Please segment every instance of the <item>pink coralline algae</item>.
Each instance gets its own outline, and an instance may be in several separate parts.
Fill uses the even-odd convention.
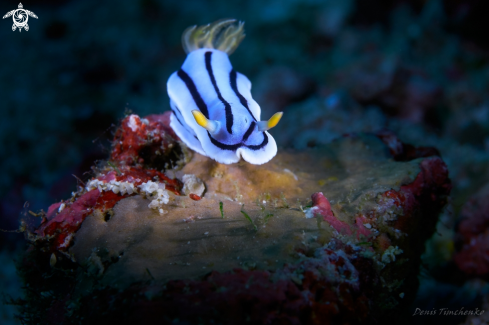
[[[406,233],[412,232],[415,228],[419,227],[418,222],[425,222],[421,219],[414,222],[411,217],[418,209],[423,209],[422,214],[427,215],[442,208],[446,201],[446,196],[450,193],[452,186],[448,176],[448,168],[441,158],[437,157],[432,157],[423,160],[420,164],[420,172],[412,183],[401,186],[400,191],[387,191],[383,196],[393,198],[395,203],[403,208],[404,213],[400,215],[394,224],[394,227]]]
[[[446,202],[446,198],[449,194],[452,186],[448,176],[448,170],[446,164],[438,157],[429,157],[420,162],[420,171],[412,183],[403,185],[397,190],[391,189],[379,195],[375,209],[366,210],[354,217],[354,225],[340,220],[334,214],[328,199],[320,192],[315,193],[311,196],[314,206],[306,212],[309,217],[321,217],[336,230],[339,234],[347,236],[354,234],[356,239],[364,238],[367,242],[371,242],[381,255],[391,246],[400,244],[406,255],[410,254],[414,251],[419,251],[423,249],[424,242],[420,240],[413,240],[410,245],[401,245],[405,239],[404,235],[416,233],[418,238],[424,238],[429,236],[430,231],[436,223],[436,218],[431,217],[437,214]],[[391,232],[376,234],[366,227],[385,228],[385,224],[390,227]]]
[[[45,239],[50,242],[49,251],[66,251],[70,246],[74,234],[81,226],[84,219],[95,210],[99,210],[105,212],[114,207],[117,202],[130,195],[135,195],[136,193],[127,194],[115,193],[112,191],[103,191],[102,193],[97,189],[93,189],[79,196],[74,197],[73,201],[69,200],[53,204],[49,207],[45,217],[41,225],[35,232],[37,239]],[[183,184],[178,179],[170,179],[164,174],[156,170],[124,166],[121,166],[119,170],[123,173],[119,175],[114,171],[110,171],[104,174],[100,174],[94,179],[107,183],[111,181],[126,182],[130,182],[136,187],[147,181],[152,181],[156,179],[165,184],[165,189],[179,195]]]
[[[201,197],[195,194],[191,193],[190,195],[189,193],[189,196],[192,200],[197,201],[201,200]]]
[[[471,276],[487,276],[489,273],[489,187],[485,187],[465,204],[462,209],[461,216],[461,221],[458,228],[458,240],[461,244],[461,249],[454,255],[454,260],[460,270]]]
[[[59,250],[68,250],[73,234],[78,230],[86,216],[93,212],[94,209],[100,196],[100,194],[97,188],[82,195],[74,202],[70,204],[57,214],[61,205],[66,203],[59,202],[50,206],[46,215],[46,218],[39,228],[34,232],[41,238],[49,237],[53,238],[50,251]]]
[[[111,155],[111,160],[127,165],[143,165],[153,167],[160,165],[159,167],[164,168],[166,163],[171,164],[172,160],[172,152],[175,147],[179,139],[169,125],[169,121],[171,113],[170,111],[160,115],[149,115],[142,119],[138,116],[134,114],[128,116],[122,120],[120,128],[115,133]]]
[[[355,220],[358,231],[357,234],[357,239],[359,239],[361,234],[362,236],[368,237],[372,234],[369,230],[365,228],[364,224],[366,224],[368,223],[366,218],[362,215],[359,216],[357,216]]]
[[[321,191],[316,193],[312,194],[312,207],[307,213],[307,217],[322,217],[324,221],[327,221],[334,229],[340,233],[349,235],[352,233],[350,228],[347,223],[341,221],[334,216],[331,206],[328,200]]]
[[[145,123],[136,115],[130,115],[123,120],[120,128],[116,131],[111,158],[114,167],[98,173],[94,179],[106,184],[112,181],[131,183],[134,188],[148,181],[157,181],[165,184],[165,189],[181,196],[182,183],[177,179],[171,179],[158,169],[143,168],[141,164],[145,162],[139,155],[156,156],[153,151],[169,151],[176,143],[178,138],[169,127],[169,113],[160,115],[151,115],[143,119]],[[101,191],[97,189],[91,189],[86,192],[76,193],[72,199],[52,204],[49,208],[39,227],[31,236],[34,241],[41,242],[48,242],[47,251],[53,252],[57,251],[66,252],[72,243],[74,234],[80,227],[85,218],[96,210],[100,210],[103,213],[113,208],[115,204],[124,198],[138,193],[117,193],[113,191]]]
[[[367,237],[371,236],[371,231],[365,228],[365,224],[369,224],[379,216],[383,216],[388,219],[385,214],[391,211],[396,211],[396,219],[390,220],[394,228],[403,233],[409,233],[419,226],[417,222],[423,222],[418,220],[414,221],[412,217],[423,206],[423,214],[439,210],[446,202],[445,198],[450,192],[451,188],[451,184],[448,178],[448,170],[446,164],[438,157],[432,157],[423,160],[420,164],[421,171],[416,177],[414,181],[406,185],[402,185],[398,191],[392,189],[382,193],[381,197],[375,210],[366,211],[362,214],[356,216],[355,220],[356,226],[354,229],[344,222],[335,217],[330,204],[326,197],[320,192],[314,193],[311,197],[313,202],[313,206],[308,212],[311,217],[319,215],[341,234],[345,234],[349,235],[356,231],[357,235],[363,235]]]

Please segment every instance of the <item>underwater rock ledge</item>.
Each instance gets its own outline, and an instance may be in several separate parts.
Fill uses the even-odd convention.
[[[18,268],[29,288],[20,311],[26,323],[68,324],[113,322],[125,324],[143,323],[152,324],[231,324],[260,323],[266,324],[389,323],[402,319],[416,294],[420,259],[426,241],[434,232],[439,213],[445,204],[451,188],[447,167],[434,149],[418,148],[403,144],[391,133],[349,135],[322,147],[301,151],[281,150],[270,163],[258,166],[242,162],[226,166],[188,150],[168,126],[169,114],[145,117],[127,116],[116,133],[110,160],[94,168],[93,178],[78,187],[72,198],[50,206],[39,228],[27,232],[27,238],[32,244]]]

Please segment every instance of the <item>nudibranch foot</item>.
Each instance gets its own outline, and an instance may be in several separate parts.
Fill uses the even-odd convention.
[[[185,30],[182,36],[182,42],[184,50],[187,54],[198,49],[206,48],[213,49],[217,49],[226,53],[229,55],[233,53],[245,36],[244,31],[244,23],[240,22],[236,25],[236,19],[222,19],[212,23],[201,26],[191,26]]]
[[[184,119],[180,112],[174,107],[176,107],[173,102],[171,102],[172,112],[173,113],[170,117],[170,127],[174,130],[176,135],[191,149],[203,155],[206,155],[202,147],[200,142],[192,128],[191,128],[186,124]]]

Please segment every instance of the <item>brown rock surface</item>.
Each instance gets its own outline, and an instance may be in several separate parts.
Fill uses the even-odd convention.
[[[440,157],[429,156],[430,150],[406,147],[393,135],[350,135],[323,146],[303,151],[281,150],[271,162],[258,166],[243,162],[230,165],[219,164],[211,159],[189,151],[176,139],[160,134],[155,139],[150,136],[157,128],[163,133],[168,120],[155,119],[159,125],[132,115],[123,120],[124,135],[114,148],[123,159],[115,159],[94,169],[95,176],[68,200],[52,204],[38,230],[27,234],[34,245],[20,270],[31,287],[30,314],[38,309],[38,320],[53,323],[44,317],[54,317],[58,320],[78,320],[130,324],[143,321],[148,324],[177,323],[263,323],[320,324],[329,322],[346,323],[393,323],[402,318],[416,293],[418,272],[425,241],[433,233],[438,216],[451,187],[446,166]],[[158,157],[164,148],[166,155],[178,160],[171,164],[158,160],[141,159],[141,151],[148,157]],[[178,166],[163,173],[161,168],[169,165]],[[48,316],[37,306],[49,306]],[[141,144],[137,150],[128,142]],[[135,128],[130,119],[141,122]],[[46,291],[53,292],[49,296],[41,295]]]
[[[138,196],[132,196],[119,201],[113,209],[113,215],[107,222],[99,209],[87,218],[76,235],[75,244],[71,250],[77,262],[87,264],[101,276],[102,283],[118,286],[126,286],[135,281],[152,279],[165,280],[203,276],[211,270],[223,272],[237,267],[250,266],[260,269],[275,269],[285,263],[292,263],[297,257],[296,248],[306,242],[309,249],[319,247],[333,239],[335,230],[326,223],[321,225],[313,218],[307,219],[299,205],[308,205],[312,193],[322,191],[332,204],[332,210],[337,218],[353,228],[355,233],[345,234],[355,241],[357,237],[355,225],[357,215],[374,207],[377,195],[390,190],[399,190],[400,186],[411,183],[419,172],[420,159],[402,163],[393,161],[380,140],[371,135],[360,138],[344,138],[323,149],[313,149],[303,152],[280,152],[271,163],[259,166],[243,163],[231,165],[223,165],[198,154],[176,175],[194,174],[203,180],[207,189],[201,201],[195,201],[186,196],[173,196],[165,209],[169,212],[162,216],[148,207],[148,200]],[[220,217],[219,202],[223,202],[224,220]],[[250,217],[257,229],[241,212],[242,208]],[[375,237],[375,229],[369,237]]]

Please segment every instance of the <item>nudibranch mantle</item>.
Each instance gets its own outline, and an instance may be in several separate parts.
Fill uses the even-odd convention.
[[[260,121],[260,107],[253,99],[251,95],[251,83],[248,78],[234,70],[226,52],[213,48],[197,48],[190,52],[180,70],[172,74],[168,81],[167,86],[172,112],[170,125],[183,142],[191,149],[220,163],[229,164],[238,162],[241,157],[246,161],[253,164],[262,164],[268,162],[276,155],[277,147],[275,140],[266,130],[276,125],[283,113],[277,113],[268,121]]]

